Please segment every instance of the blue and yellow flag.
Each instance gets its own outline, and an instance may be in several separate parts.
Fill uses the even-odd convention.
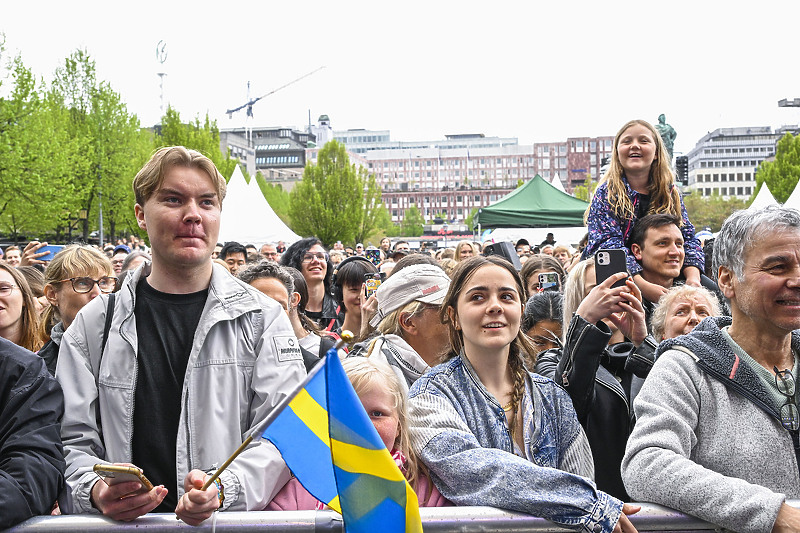
[[[273,442],[300,483],[316,498],[343,515],[345,533],[365,533],[422,532],[417,497],[387,450],[364,409],[343,368],[336,352],[334,348],[318,363],[298,390],[276,414],[263,432],[262,437]]]

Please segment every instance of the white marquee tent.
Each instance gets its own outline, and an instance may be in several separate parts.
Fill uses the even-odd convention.
[[[558,172],[556,172],[554,176],[550,182],[553,186],[562,192],[566,192],[560,179]]]
[[[763,183],[762,187],[751,205],[748,209],[758,209],[766,207],[770,205],[779,205],[770,191],[766,183]]]
[[[241,244],[253,244],[258,247],[265,243],[275,243],[282,241],[288,245],[300,239],[275,213],[263,195],[254,176],[248,184],[238,165],[228,183],[227,193],[223,203],[219,238],[219,242],[235,241]]]
[[[788,207],[800,210],[800,183],[799,181],[795,188],[789,197],[784,204],[784,207]]]

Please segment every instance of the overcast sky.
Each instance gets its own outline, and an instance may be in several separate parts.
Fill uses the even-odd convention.
[[[491,2],[414,0],[400,2],[302,1],[236,1],[40,2],[31,0],[1,2],[0,31],[6,34],[6,58],[18,52],[36,74],[50,80],[53,71],[77,48],[85,48],[96,61],[98,76],[110,83],[146,127],[159,122],[159,72],[166,72],[165,96],[186,120],[207,112],[223,128],[245,126],[244,110],[229,119],[224,111],[245,103],[249,79],[252,96],[260,96],[321,66],[326,68],[255,104],[253,126],[305,126],[310,116],[329,115],[334,129],[390,129],[393,140],[434,140],[455,132],[517,137],[521,144],[564,140],[569,136],[613,135],[630,118],[644,118],[654,123],[661,112],[678,133],[674,150],[687,153],[704,134],[719,127],[783,125],[800,123],[800,109],[777,108],[781,98],[800,98],[800,72],[797,48],[800,19],[800,0],[745,2],[716,1],[626,2],[604,0]],[[168,56],[162,67],[156,58],[156,44],[165,40]]]

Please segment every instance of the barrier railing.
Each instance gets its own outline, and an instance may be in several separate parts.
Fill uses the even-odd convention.
[[[218,513],[198,527],[190,526],[179,520],[172,514],[152,514],[141,517],[132,522],[118,522],[95,515],[77,515],[53,517],[36,517],[6,531],[6,533],[100,533],[104,532],[125,533],[174,533],[178,532],[245,533],[279,532],[296,533],[339,533],[343,532],[341,516],[332,511],[284,511],[280,512],[228,512]],[[446,507],[442,508],[421,508],[420,512],[425,533],[448,533],[456,531],[460,533],[507,532],[532,532],[543,533],[567,531],[546,520],[523,514],[487,507]],[[662,531],[713,531],[718,528],[704,521],[664,507],[652,504],[642,504],[642,510],[630,518],[639,532]]]

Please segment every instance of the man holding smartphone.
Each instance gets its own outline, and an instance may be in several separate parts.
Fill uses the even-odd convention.
[[[74,513],[100,513],[118,520],[131,520],[149,512],[172,512],[189,524],[198,525],[217,509],[243,510],[263,509],[290,476],[275,446],[257,438],[220,477],[220,483],[201,491],[207,476],[223,462],[305,376],[301,353],[287,317],[278,304],[237,279],[209,260],[218,238],[225,181],[211,161],[199,153],[180,146],[159,149],[134,179],[135,213],[139,226],[149,234],[153,262],[130,277],[110,302],[108,296],[97,297],[82,309],[63,336],[56,375],[65,393],[66,414],[61,428],[67,463],[67,475]],[[93,470],[95,464],[136,464],[156,487],[146,491],[138,482],[104,483]]]

